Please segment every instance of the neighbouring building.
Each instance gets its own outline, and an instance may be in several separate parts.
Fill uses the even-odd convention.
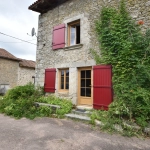
[[[45,91],[48,93],[55,93],[56,96],[63,97],[71,99],[74,104],[79,105],[87,105],[96,108],[104,107],[106,109],[111,102],[113,96],[112,92],[111,73],[111,66],[99,65],[97,66],[89,49],[93,49],[99,51],[99,44],[95,30],[95,21],[100,17],[100,11],[103,6],[107,6],[118,7],[120,0],[37,0],[36,2],[29,6],[29,9],[40,13],[39,17],[38,30],[38,42],[36,60],[36,72],[35,79],[36,85],[44,86]],[[126,3],[129,11],[131,15],[136,21],[143,20],[144,24],[142,30],[147,29],[150,25],[150,0],[127,0]]]
[[[35,61],[22,59],[16,57],[4,49],[0,48],[0,92],[3,92],[4,87],[6,90],[10,88],[12,88],[19,85],[24,85],[30,82],[34,82],[33,76],[35,76]]]
[[[30,82],[33,83],[34,83],[35,71],[35,61],[30,60],[20,59],[18,71],[18,80],[17,85],[24,85]]]

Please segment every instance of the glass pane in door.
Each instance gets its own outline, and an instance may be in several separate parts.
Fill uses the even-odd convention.
[[[86,88],[86,97],[91,97],[91,88]]]
[[[81,78],[85,79],[85,75],[86,71],[81,71]]]
[[[86,78],[91,78],[91,70],[86,70]]]
[[[86,89],[85,88],[81,88],[81,93],[80,91],[81,95],[82,96],[86,96]]]
[[[86,87],[85,84],[86,86],[85,82],[86,80],[85,79],[81,79],[81,88]]]
[[[91,87],[91,79],[86,79],[86,87]]]
[[[82,70],[80,74],[80,96],[89,97],[91,97],[91,70]]]

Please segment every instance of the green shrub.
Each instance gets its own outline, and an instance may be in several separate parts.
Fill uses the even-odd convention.
[[[5,98],[10,99],[16,100],[20,98],[26,98],[26,99],[34,94],[35,90],[34,85],[30,83],[24,86],[18,86],[10,90],[6,93]]]
[[[68,100],[56,97],[51,95],[51,96],[46,97],[42,97],[38,99],[38,102],[46,103],[54,105],[58,105],[62,108],[60,109],[56,109],[56,112],[55,112],[59,118],[60,117],[61,117],[65,114],[69,113],[72,109],[73,106],[70,100]]]
[[[2,98],[0,100],[0,112],[16,118],[20,118],[24,117],[28,118],[33,119],[36,117],[48,117],[55,113],[56,115],[56,117],[62,117],[72,109],[72,105],[71,101],[59,98],[57,98],[54,96],[45,97],[43,96],[44,94],[43,87],[38,87],[36,88],[35,89],[33,84],[28,84],[24,86],[19,86],[14,88],[14,89],[9,90],[7,94]],[[61,109],[57,109],[56,111],[52,110],[52,108],[45,106],[35,107],[34,103],[36,102],[40,102],[52,104],[61,106]]]

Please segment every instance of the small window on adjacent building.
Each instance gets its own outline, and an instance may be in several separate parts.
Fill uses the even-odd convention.
[[[69,69],[63,69],[59,71],[60,73],[59,72],[60,76],[59,74],[60,81],[59,88],[61,90],[69,90]]]
[[[80,44],[80,20],[76,21],[73,22],[68,24],[68,46],[77,45],[75,44]]]

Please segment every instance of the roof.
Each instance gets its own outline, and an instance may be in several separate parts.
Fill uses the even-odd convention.
[[[19,66],[22,67],[35,68],[36,63],[35,62],[35,61],[30,60],[20,59]]]
[[[19,62],[19,66],[21,67],[34,68],[35,70],[35,66],[36,62],[31,60],[27,60],[19,58],[16,57],[4,49],[0,48],[0,58],[2,58],[11,60],[18,61]]]
[[[0,57],[3,58],[12,60],[19,61],[19,59],[4,49],[0,48]]]
[[[65,2],[69,0],[38,0],[36,1],[31,5],[27,8],[29,9],[40,13],[44,13],[47,12],[47,11],[52,9],[58,6],[59,5],[60,5]]]

